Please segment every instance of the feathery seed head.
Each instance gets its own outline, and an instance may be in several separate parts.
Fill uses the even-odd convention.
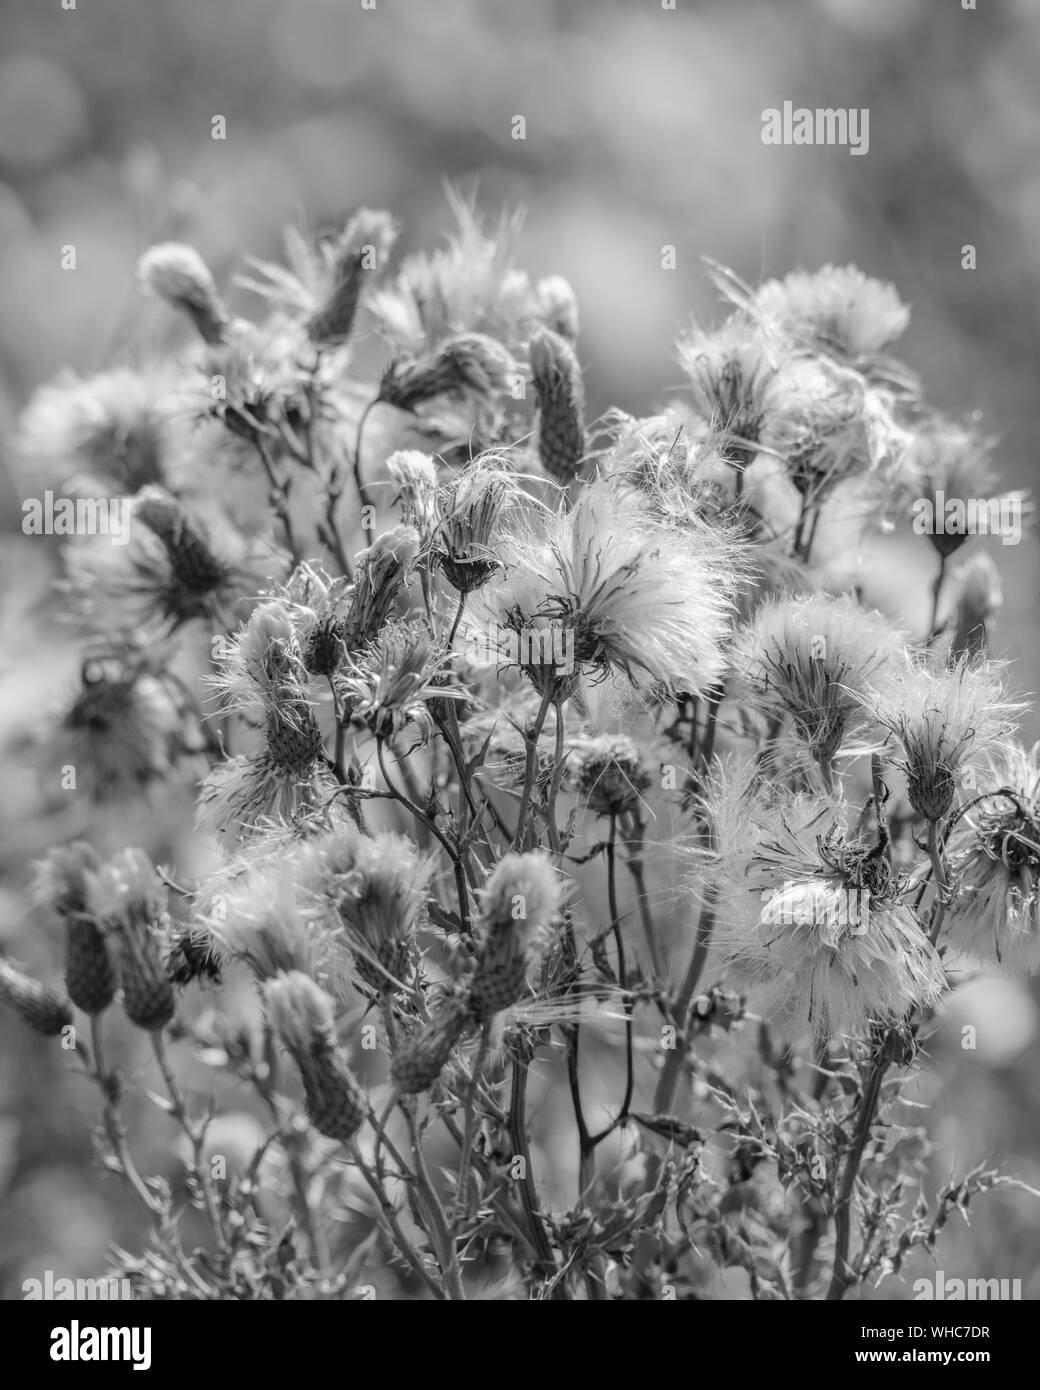
[[[138,273],[142,286],[156,297],[187,314],[206,343],[219,344],[225,341],[229,324],[229,318],[210,271],[195,248],[179,243],[169,242],[151,246],[140,258]]]

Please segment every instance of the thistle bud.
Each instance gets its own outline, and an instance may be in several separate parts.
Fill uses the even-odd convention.
[[[159,486],[149,486],[141,490],[134,502],[134,516],[161,541],[166,552],[174,578],[179,586],[190,593],[210,593],[227,577],[226,567],[217,560],[202,537],[193,526],[182,504]]]
[[[0,959],[0,1000],[14,1010],[31,1029],[45,1036],[55,1036],[72,1023],[73,1019],[69,1003],[54,990],[44,985],[6,959]]]
[[[303,1082],[307,1114],[314,1127],[328,1138],[344,1142],[352,1138],[363,1122],[366,1112],[365,1095],[336,1044],[332,999],[309,977],[298,970],[276,976],[263,987],[268,1017],[275,1033],[295,1060]]]
[[[576,295],[570,283],[563,276],[553,275],[539,281],[536,289],[538,313],[544,325],[572,345],[577,341],[579,330],[579,313]]]
[[[598,815],[619,815],[636,808],[642,793],[650,786],[651,780],[643,765],[639,749],[633,740],[623,735],[591,738],[577,751],[576,758],[579,793],[585,798],[589,809]]]
[[[466,333],[445,340],[436,351],[410,363],[392,363],[382,378],[378,400],[409,411],[425,401],[448,393],[491,397],[502,391],[507,384],[514,365],[510,354],[495,340],[483,334]]]
[[[169,242],[155,245],[148,249],[140,259],[138,273],[142,285],[155,296],[189,315],[206,344],[215,345],[224,343],[230,320],[208,267],[195,249],[180,243]]]
[[[123,1009],[130,1021],[146,1031],[159,1031],[173,1018],[175,1007],[173,989],[162,961],[160,924],[165,914],[167,899],[167,888],[142,850],[127,848],[99,870],[88,875],[90,911],[114,946],[123,990]]]
[[[940,762],[933,765],[911,764],[908,769],[907,782],[907,793],[913,809],[928,821],[939,822],[945,817],[952,804],[956,790],[956,780],[952,770],[946,763]]]
[[[389,213],[361,208],[347,225],[336,247],[332,269],[333,285],[327,301],[310,320],[307,327],[309,339],[315,343],[329,343],[341,341],[348,337],[353,326],[360,300],[365,274],[381,269],[388,257],[395,233]]]
[[[546,944],[552,918],[558,910],[562,896],[560,882],[547,857],[541,851],[524,854],[508,853],[494,869],[484,891],[481,908],[485,931],[471,988],[471,1007],[475,1017],[484,1020],[518,1002],[524,995],[528,970],[541,956]]]
[[[543,467],[548,475],[563,486],[577,477],[584,455],[584,388],[578,359],[569,344],[556,333],[544,328],[535,334],[529,345],[529,358],[539,410],[538,449]]]
[[[951,655],[954,660],[962,656],[985,656],[988,648],[988,628],[1004,603],[998,570],[990,556],[980,551],[961,566],[957,574],[960,584],[956,614],[956,624],[951,646]]]
[[[436,528],[438,518],[436,465],[430,456],[417,450],[402,450],[394,453],[387,459],[386,467],[389,475],[399,487],[398,498],[402,511],[402,519],[406,525],[414,527],[421,537],[428,538]]]
[[[445,490],[441,505],[442,519],[438,533],[436,550],[442,572],[456,591],[464,595],[484,586],[501,567],[495,545],[500,519],[518,498],[518,487],[511,475],[496,467],[479,463],[460,474]]]
[[[61,918],[65,928],[65,982],[70,1001],[87,1014],[100,1014],[112,1002],[117,986],[116,972],[102,933],[87,909],[87,873],[100,867],[100,860],[90,845],[81,841],[53,849],[36,868],[34,897]]]
[[[292,772],[305,772],[319,756],[323,747],[323,737],[313,708],[303,699],[287,690],[285,699],[273,705],[265,720],[265,735],[268,752],[277,766]]]
[[[377,537],[371,546],[357,557],[355,572],[355,587],[350,607],[344,621],[344,640],[349,652],[357,652],[374,639],[389,617],[399,595],[407,583],[409,570],[418,552],[419,538],[414,528],[400,526]]]
[[[471,1017],[468,1000],[461,996],[451,996],[424,1026],[401,1046],[391,1063],[391,1080],[399,1091],[407,1095],[417,1094],[433,1086],[446,1065],[452,1050],[466,1029]]]

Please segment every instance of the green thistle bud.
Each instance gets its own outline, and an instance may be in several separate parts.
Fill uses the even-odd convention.
[[[30,975],[6,960],[0,960],[0,1000],[14,1010],[31,1029],[45,1036],[55,1036],[74,1021],[68,1002],[54,990],[36,980]]]
[[[946,764],[941,763],[926,771],[911,767],[908,773],[907,790],[911,805],[917,813],[929,821],[938,822],[946,816],[952,804],[956,789],[956,780],[954,774]]]
[[[304,772],[312,765],[321,752],[323,745],[322,735],[315,713],[309,704],[298,698],[291,698],[272,708],[266,719],[265,732],[268,752],[279,767],[296,772]]]
[[[538,449],[540,459],[547,474],[561,485],[569,483],[577,476],[584,456],[584,390],[580,366],[573,350],[563,338],[548,329],[537,332],[529,344],[529,358],[539,409]]]

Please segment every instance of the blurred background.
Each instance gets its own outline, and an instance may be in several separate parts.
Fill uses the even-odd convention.
[[[902,350],[940,409],[981,412],[1008,487],[1036,486],[1032,415],[1040,350],[1040,165],[1040,7],[1032,0],[984,0],[975,13],[950,0],[678,0],[674,12],[651,0],[381,0],[366,11],[358,0],[82,0],[75,8],[0,0],[0,481],[2,526],[0,679],[5,797],[0,798],[0,943],[42,971],[58,969],[59,953],[24,901],[30,859],[73,830],[115,849],[126,826],[63,826],[42,809],[38,790],[13,753],[29,716],[61,699],[77,657],[44,596],[55,571],[53,550],[20,534],[22,483],[11,434],[28,394],[65,364],[83,373],[175,342],[173,315],[138,300],[133,271],[140,251],[160,237],[194,242],[225,286],[249,254],[277,257],[286,223],[331,231],[358,205],[388,206],[404,226],[400,252],[431,241],[446,222],[444,180],[472,189],[494,217],[502,207],[527,207],[518,260],[535,276],[560,272],[577,289],[591,414],[612,403],[645,414],[681,384],[672,344],[693,316],[709,322],[721,312],[699,258],[720,260],[748,280],[847,261],[894,283],[914,312]],[[0,1292],[11,1298],[45,1267],[73,1276],[101,1273],[107,1243],[135,1241],[134,1218],[92,1159],[85,1122],[96,1110],[88,1084],[5,1015],[0,1020]],[[994,980],[957,999],[935,1045],[940,1062],[920,1090],[938,1148],[935,1174],[988,1158],[1040,1187],[1040,1098],[1036,991]],[[1040,1200],[1006,1189],[980,1202],[970,1231],[954,1222],[938,1262],[949,1276],[1022,1278],[1024,1297],[1040,1298]],[[1026,692],[1040,687],[1034,624],[1038,561],[1035,535],[1013,548],[986,541],[1004,576],[1005,604],[994,645],[1015,660],[1015,682]],[[762,145],[762,110],[794,105],[870,108],[869,152]],[[172,859],[190,805],[170,799],[132,837]],[[143,1171],[174,1171],[167,1138],[156,1121],[137,1135]],[[958,1046],[963,1021],[977,1027],[976,1051]],[[976,247],[977,269],[962,270],[962,246]],[[66,245],[76,247],[76,270],[60,268]],[[210,138],[214,116],[225,118],[226,140]],[[675,247],[675,269],[662,269],[664,246]],[[238,290],[231,302],[248,314],[250,296]]]

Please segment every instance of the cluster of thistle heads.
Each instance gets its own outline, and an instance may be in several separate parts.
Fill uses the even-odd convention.
[[[138,851],[101,866],[83,845],[55,849],[40,872],[68,934],[68,996],[93,1013],[121,986],[127,1015],[145,1029],[168,1022],[193,959],[246,968],[256,979],[268,1023],[299,1068],[313,1124],[332,1138],[350,1138],[368,1113],[340,1024],[355,997],[382,1004],[393,1085],[410,1095],[438,1087],[458,1050],[484,1029],[517,1046],[612,1009],[668,1004],[709,903],[714,977],[747,991],[749,1006],[816,1044],[928,1018],[963,960],[1040,970],[1040,761],[1013,741],[1019,710],[988,647],[1001,589],[985,543],[944,534],[916,538],[935,574],[927,631],[871,606],[870,572],[921,496],[989,497],[995,488],[989,445],[974,423],[941,417],[893,349],[910,316],[894,289],[848,266],[749,287],[713,270],[727,307],[719,326],[690,328],[677,343],[685,384],[672,403],[645,417],[587,410],[577,297],[561,276],[533,279],[515,264],[519,219],[492,227],[454,198],[455,230],[438,249],[397,258],[392,217],[362,209],[333,237],[287,236],[285,265],[254,262],[240,282],[263,312],[237,317],[198,252],[180,243],[152,246],[139,264],[143,288],[190,323],[193,335],[167,356],[43,386],[23,417],[23,454],[37,481],[85,498],[132,496],[133,533],[124,547],[94,535],[65,542],[67,600],[88,640],[79,688],[43,741],[45,773],[71,764],[88,799],[106,803],[162,797],[174,783],[197,785],[197,821],[213,860],[193,891],[176,975],[163,955],[165,891]],[[647,940],[590,908],[583,868],[609,845],[632,870]],[[0,987],[30,1021],[50,1032],[65,1008],[5,963]],[[630,938],[627,965],[605,970],[597,945],[614,925]],[[841,916],[848,892],[869,895],[869,915]],[[639,874],[654,860],[656,902]],[[652,920],[666,902],[669,930]]]

